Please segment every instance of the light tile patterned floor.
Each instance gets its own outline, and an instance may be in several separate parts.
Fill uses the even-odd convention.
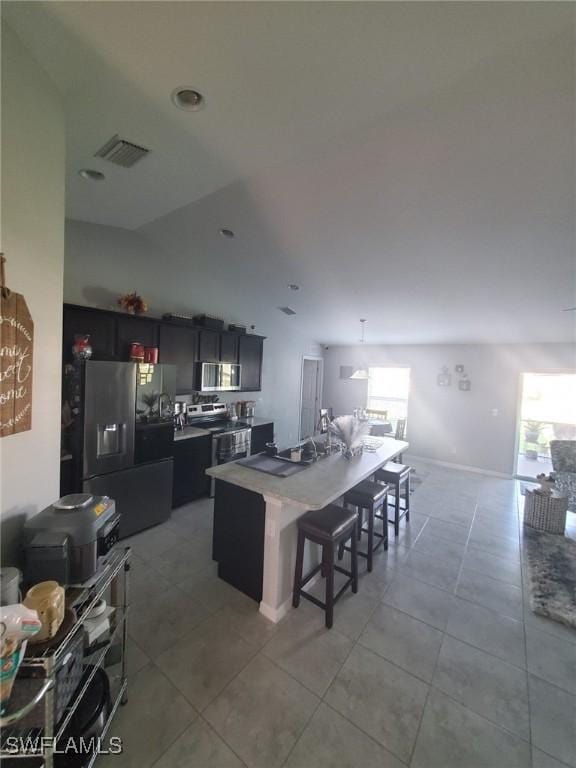
[[[134,565],[133,574],[129,704],[117,715],[112,732],[124,738],[125,753],[102,759],[101,765],[167,768],[400,768],[404,765],[422,768],[576,768],[576,631],[530,613],[523,571],[518,486],[515,482],[422,465],[415,468],[424,478],[412,497],[412,519],[391,542],[389,553],[378,554],[373,574],[362,573],[358,595],[349,594],[336,606],[334,629],[325,630],[321,611],[305,601],[277,626],[260,616],[256,604],[217,578],[210,556],[212,505],[207,499],[175,511],[168,523],[132,538]],[[568,534],[576,537],[576,516],[570,515]]]

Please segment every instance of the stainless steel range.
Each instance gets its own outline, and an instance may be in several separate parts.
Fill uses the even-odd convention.
[[[187,408],[187,425],[200,428],[209,431],[212,435],[212,466],[229,462],[250,456],[251,436],[251,428],[249,424],[241,421],[230,419],[227,403],[217,403],[189,404]],[[211,479],[211,497],[214,493],[214,480]]]

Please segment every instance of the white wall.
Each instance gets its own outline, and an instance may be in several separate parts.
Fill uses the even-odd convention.
[[[196,269],[193,256],[185,257],[187,246],[184,242],[178,258],[140,232],[67,220],[64,295],[66,302],[116,310],[115,301],[122,292],[137,290],[148,300],[150,316],[161,316],[164,312],[177,311],[193,314],[205,312],[223,317],[227,322],[256,323],[256,332],[265,336],[262,392],[224,395],[223,400],[256,399],[256,415],[272,418],[276,426],[276,438],[282,446],[298,440],[301,363],[304,354],[322,354],[317,343],[291,330],[289,318],[265,307],[266,302],[257,303],[250,294],[249,285],[239,285],[231,300],[229,291],[224,299],[222,289],[223,281],[232,279],[224,273],[213,274],[208,263]]]
[[[64,121],[59,97],[52,83],[22,45],[18,38],[4,22],[2,26],[2,249],[7,257],[7,283],[10,288],[25,295],[35,326],[32,430],[0,439],[0,475],[2,562],[8,566],[17,555],[19,527],[26,517],[38,511],[59,497],[61,349],[61,326],[64,247]]]
[[[433,345],[332,347],[325,352],[325,366],[323,404],[334,408],[336,414],[349,413],[356,407],[366,407],[367,381],[339,379],[340,365],[408,366],[411,370],[408,428],[411,455],[506,474],[513,474],[518,399],[521,372],[536,371],[574,370],[576,365],[576,347],[568,344],[544,344],[540,345]],[[454,372],[455,364],[463,364],[473,385],[469,392],[459,391],[457,384],[458,377]],[[448,388],[439,387],[435,379],[445,364],[452,371],[452,385]]]

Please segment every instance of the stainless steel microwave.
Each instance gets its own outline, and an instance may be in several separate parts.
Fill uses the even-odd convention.
[[[239,364],[216,362],[199,362],[195,364],[195,391],[205,392],[234,391],[241,389],[241,365]]]

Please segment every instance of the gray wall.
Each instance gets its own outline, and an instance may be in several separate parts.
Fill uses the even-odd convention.
[[[11,289],[24,294],[35,325],[32,419],[32,430],[0,439],[0,479],[2,551],[2,565],[9,565],[17,556],[19,531],[23,520],[57,499],[59,494],[61,344],[64,217],[64,120],[59,97],[52,83],[36,63],[7,24],[2,23],[2,248],[7,257],[7,283]]]
[[[517,414],[521,372],[575,370],[576,347],[566,344],[544,344],[540,345],[433,345],[332,347],[325,352],[323,404],[334,408],[336,414],[350,413],[354,407],[366,406],[367,381],[340,380],[339,369],[340,365],[406,366],[411,368],[411,384],[408,417],[410,455],[506,474],[513,473]],[[469,392],[459,391],[453,367],[463,363],[473,385]],[[452,371],[452,385],[448,388],[438,387],[436,377],[445,364]]]
[[[180,254],[169,252],[140,232],[68,220],[66,226],[66,248],[64,286],[65,301],[108,309],[117,309],[116,300],[121,293],[136,290],[147,299],[150,315],[161,316],[164,312],[177,311],[191,313],[206,312],[223,317],[226,321],[256,325],[256,332],[267,337],[264,343],[263,383],[262,392],[224,395],[224,400],[256,399],[256,415],[272,418],[275,422],[277,439],[283,446],[298,440],[301,367],[302,355],[321,354],[320,346],[314,341],[291,330],[290,319],[275,310],[270,311],[267,296],[257,303],[245,286],[223,298],[222,283],[229,279],[226,273],[213,274],[207,265],[196,270],[192,256],[186,257],[187,239],[182,240]]]

